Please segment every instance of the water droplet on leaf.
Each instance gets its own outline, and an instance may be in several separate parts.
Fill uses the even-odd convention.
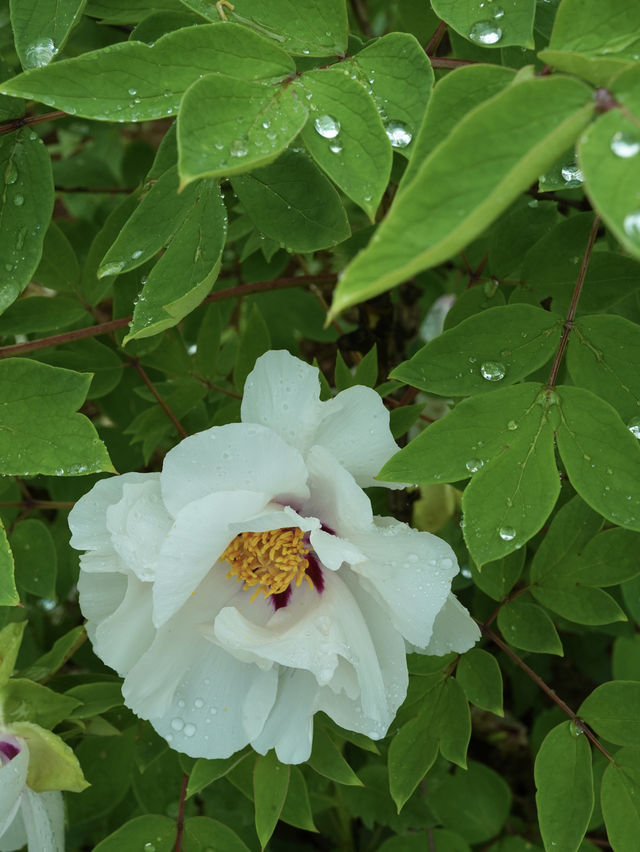
[[[18,194],[14,198],[14,205],[19,207],[23,205],[24,203],[24,198],[23,196]]]
[[[567,164],[561,168],[561,175],[567,187],[570,188],[577,187],[583,184],[584,180],[584,176],[582,171],[575,162]]]
[[[480,373],[485,380],[494,382],[502,380],[505,376],[506,370],[504,366],[501,362],[493,361],[484,361],[480,367]]]
[[[247,141],[242,139],[236,139],[231,145],[229,150],[232,157],[240,158],[245,157],[248,153],[248,148]]]
[[[612,138],[610,144],[611,149],[616,156],[623,158],[629,158],[635,156],[640,150],[640,141],[634,134],[623,132],[616,132]]]
[[[412,134],[407,125],[400,121],[395,120],[391,120],[385,123],[385,130],[391,144],[395,149],[402,149],[407,147],[412,141]]]
[[[516,535],[516,532],[514,528],[509,526],[504,526],[499,529],[498,533],[500,538],[504,541],[510,541],[514,539]]]
[[[49,38],[45,38],[35,42],[28,46],[25,52],[25,63],[28,68],[34,68],[43,66],[48,64],[58,52],[54,44],[53,40]]]
[[[629,237],[640,238],[640,210],[636,210],[625,217],[623,221],[623,228],[625,232]]]
[[[327,114],[325,114],[316,118],[314,122],[315,131],[324,138],[333,139],[340,133],[340,122],[335,118]]]
[[[480,458],[474,458],[469,460],[465,463],[465,467],[469,472],[474,473],[481,469],[484,463]]]
[[[492,21],[480,21],[473,25],[469,33],[469,39],[483,45],[491,45],[499,42],[502,37],[502,29]]]
[[[633,417],[627,425],[628,430],[630,431],[635,438],[640,440],[640,417]]]

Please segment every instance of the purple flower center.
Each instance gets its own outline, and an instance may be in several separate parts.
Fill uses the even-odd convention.
[[[20,753],[20,748],[10,741],[6,741],[0,740],[0,751],[9,761],[13,759],[16,755]]]

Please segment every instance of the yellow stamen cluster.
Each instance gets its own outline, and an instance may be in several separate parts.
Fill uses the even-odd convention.
[[[299,587],[305,577],[312,587],[312,581],[305,573],[309,563],[306,557],[310,549],[304,542],[304,532],[298,528],[286,528],[259,532],[247,532],[237,535],[222,554],[219,561],[227,561],[231,566],[226,577],[235,576],[239,581],[244,582],[243,590],[258,586],[252,600],[261,592],[267,597],[284,592],[293,581]]]

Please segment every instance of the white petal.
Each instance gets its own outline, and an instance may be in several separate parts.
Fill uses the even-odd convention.
[[[372,522],[373,516],[369,499],[348,471],[323,447],[314,446],[306,457],[309,474],[310,497],[302,504],[301,511],[319,518],[330,530],[348,539],[352,530],[368,528]]]
[[[323,566],[333,571],[337,570],[345,563],[352,564],[363,561],[367,558],[350,542],[337,536],[322,530],[311,531],[310,544],[320,560]]]
[[[282,504],[294,504],[308,496],[306,467],[298,451],[284,442],[276,433],[260,425],[243,423],[235,423],[209,429],[185,439],[166,455],[161,476],[163,500],[174,518],[183,507],[213,492],[238,490],[265,492]]]
[[[128,574],[127,568],[123,563],[118,554],[112,549],[108,550],[90,551],[81,554],[79,560],[82,571],[89,573],[119,573]]]
[[[240,414],[244,423],[258,423],[270,428],[289,444],[304,454],[311,445],[322,415],[323,405],[320,401],[320,387],[318,369],[307,364],[284,350],[272,350],[258,358],[254,367],[246,380]]]
[[[410,643],[424,647],[431,637],[435,618],[444,605],[450,590],[451,580],[458,570],[455,554],[447,543],[432,534],[411,529],[408,525],[389,519],[377,519],[367,532],[354,532],[350,539],[368,557],[368,561],[352,565],[352,569],[359,577],[362,584],[378,601],[387,612],[393,624]]]
[[[320,529],[320,523],[318,519],[301,515],[289,506],[280,506],[270,503],[264,510],[249,519],[230,524],[229,529],[233,531],[234,535],[244,532],[263,532],[278,529],[297,527],[306,532]]]
[[[128,582],[126,576],[118,573],[107,574],[87,573],[81,570],[78,582],[79,602],[83,616],[87,619],[86,627],[90,640],[94,643],[97,625],[113,614],[122,602],[126,593]]]
[[[0,768],[0,835],[5,832],[13,820],[19,806],[24,786],[25,788],[29,758],[29,750],[25,743],[20,741],[21,751]],[[15,738],[5,734],[4,739],[14,743]],[[1,740],[4,734],[0,734]]]
[[[373,389],[357,385],[340,392],[335,398],[324,403],[323,418],[315,435],[314,443],[325,447],[354,477],[359,485],[366,487],[375,485],[388,487],[388,483],[377,482],[374,478],[383,466],[399,449],[392,436],[389,425],[389,414],[380,397]],[[391,487],[404,487],[395,485]]]
[[[464,653],[474,646],[481,636],[480,630],[468,611],[457,599],[454,595],[450,593],[445,604],[435,619],[433,634],[428,644],[422,653],[441,656],[450,652]]]
[[[207,495],[184,507],[178,514],[174,524],[161,546],[156,569],[156,579],[153,585],[154,625],[161,626],[181,607],[212,568],[236,534],[230,525],[251,517],[262,510],[269,501],[269,495],[245,491],[221,491]]]
[[[77,501],[69,514],[68,522],[72,533],[70,545],[79,550],[111,549],[111,538],[106,526],[106,513],[108,507],[118,502],[122,497],[124,485],[132,483],[143,482],[149,477],[158,477],[158,474],[127,473],[122,475],[106,478],[98,481],[91,490]]]
[[[93,631],[92,642],[95,653],[108,665],[117,671],[120,676],[124,676],[148,649],[152,643],[156,632],[152,623],[152,591],[149,584],[140,582],[135,576],[130,575],[124,598],[116,610],[108,617],[96,625]]]
[[[21,809],[27,836],[29,852],[65,852],[64,839],[64,808],[62,794],[58,791],[35,793],[27,787],[24,792]]]
[[[0,835],[0,852],[16,852],[23,849],[27,844],[27,836],[22,813],[22,809],[19,807],[20,801],[17,801],[15,815],[5,832]]]
[[[181,610],[159,630],[152,645],[130,672],[123,684],[124,701],[138,716],[149,719],[157,731],[169,741],[173,747],[190,755],[211,758],[227,757],[244,746],[260,733],[276,696],[277,676],[276,671],[262,671],[257,666],[240,662],[207,639],[202,628],[216,611],[219,588],[215,576],[209,575]],[[240,585],[223,577],[227,585],[236,595]]]
[[[281,670],[276,701],[260,735],[250,743],[258,753],[265,754],[270,748],[275,748],[278,759],[285,764],[296,764],[306,761],[311,753],[315,704],[319,689],[316,679],[308,671]]]
[[[172,520],[162,502],[160,487],[159,476],[151,476],[143,482],[125,483],[123,487],[122,499],[107,509],[107,527],[111,534],[111,540],[114,548],[124,564],[142,580],[154,580],[158,552],[162,542],[172,524]]]

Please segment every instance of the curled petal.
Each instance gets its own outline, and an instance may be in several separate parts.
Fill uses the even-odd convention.
[[[92,641],[96,654],[106,663],[118,672],[119,676],[124,676],[150,646],[155,636],[155,630],[152,623],[152,595],[148,584],[140,582],[135,576],[130,575],[124,597],[113,613],[91,627]]]
[[[79,550],[102,550],[111,548],[111,536],[106,523],[107,509],[122,499],[124,486],[128,484],[141,484],[158,478],[159,474],[126,473],[118,476],[109,477],[98,481],[89,492],[77,501],[69,514],[68,522],[72,533],[70,545]]]
[[[428,644],[424,649],[424,653],[441,656],[450,652],[464,653],[474,646],[481,636],[479,628],[467,610],[457,599],[453,594],[449,595],[444,605],[436,617],[431,638]]]
[[[309,472],[310,498],[304,502],[301,511],[320,518],[328,529],[343,537],[350,538],[352,531],[368,528],[374,519],[369,499],[350,473],[324,447],[314,446],[307,456],[307,465]]]
[[[91,642],[95,642],[97,626],[115,612],[123,601],[127,590],[128,580],[122,573],[86,573],[81,570],[78,582],[78,587],[80,607],[83,615],[87,620],[86,629]]]

